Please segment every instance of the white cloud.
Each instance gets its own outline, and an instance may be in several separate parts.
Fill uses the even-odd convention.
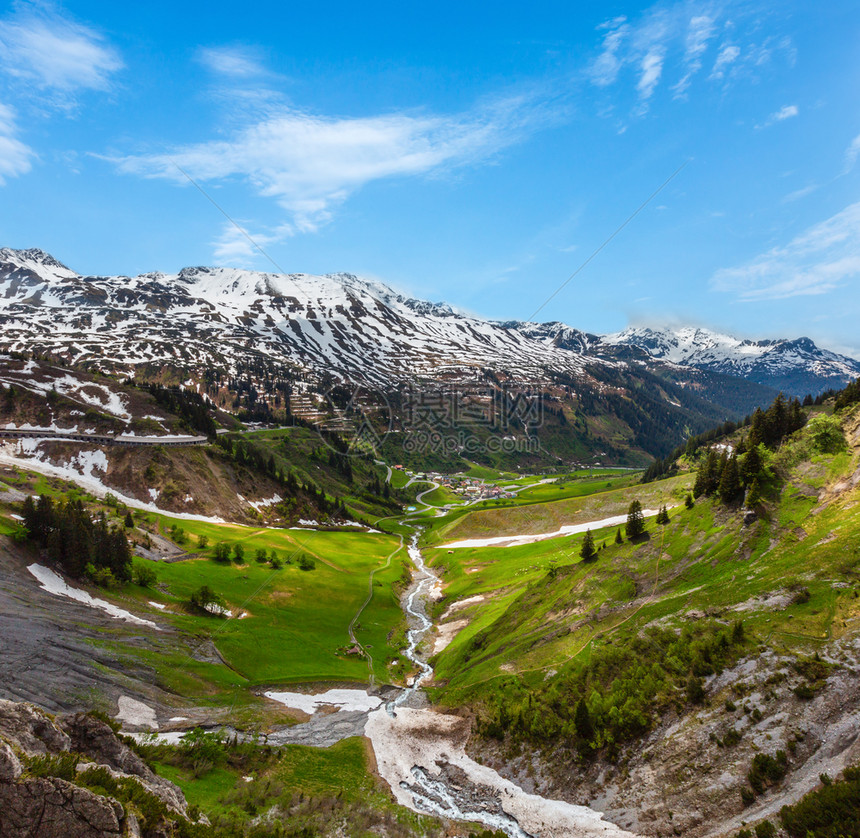
[[[633,79],[638,100],[633,113],[643,114],[662,81],[668,80],[674,99],[685,99],[694,80],[707,62],[711,65],[709,80],[755,78],[778,54],[794,61],[794,49],[789,38],[773,33],[759,42],[748,40],[746,33],[761,33],[760,8],[744,7],[727,0],[659,0],[632,18],[616,17],[599,26],[600,42],[597,53],[588,68],[588,75],[595,86],[606,87]]]
[[[630,28],[626,23],[626,17],[618,17],[602,25],[597,29],[608,29],[607,33],[603,39],[603,49],[590,68],[591,77],[595,84],[602,87],[608,86],[615,81],[624,60],[619,54]]]
[[[96,32],[50,11],[31,8],[0,21],[0,44],[3,48],[2,68],[7,74],[32,83],[41,89],[48,89],[67,94],[80,89],[106,89],[113,73],[122,68],[123,64],[117,52]]]
[[[700,15],[691,17],[686,38],[685,60],[690,67],[696,70],[701,69],[701,58],[707,48],[708,42],[715,33],[714,19],[708,15]]]
[[[852,141],[846,150],[844,157],[844,173],[850,171],[854,166],[860,154],[860,135],[857,135]]]
[[[682,77],[672,88],[676,98],[682,98],[692,83],[692,77],[702,68],[702,58],[708,47],[708,43],[714,36],[716,31],[714,18],[709,15],[694,15],[689,22],[689,27],[685,39],[685,72]]]
[[[841,212],[822,222],[811,227],[783,247],[775,247],[740,267],[718,270],[711,279],[711,286],[714,290],[736,293],[741,301],[756,301],[826,293],[844,284],[847,280],[860,278],[860,201],[847,207]]]
[[[818,189],[818,184],[811,184],[804,187],[800,188],[789,193],[783,198],[783,203],[789,203],[800,199],[812,193]]]
[[[662,71],[665,54],[663,50],[659,48],[652,48],[645,56],[642,61],[641,68],[641,75],[637,86],[641,99],[646,100],[651,97],[659,81]]]
[[[247,47],[236,46],[232,47],[210,47],[198,49],[197,60],[212,72],[236,79],[246,79],[269,74],[253,50]]]
[[[718,80],[723,78],[728,69],[739,57],[741,52],[740,48],[736,45],[729,44],[722,47],[717,57],[709,77],[712,80]]]
[[[293,233],[288,226],[280,227],[274,234],[257,232],[251,233],[244,227],[239,227],[231,222],[226,222],[223,226],[218,238],[212,243],[214,248],[214,256],[218,264],[242,267],[252,267],[258,264],[262,258],[266,258],[266,248],[270,245],[281,241]]]
[[[795,105],[787,105],[789,106],[784,106],[778,111],[772,115],[771,120],[776,121],[782,121],[789,118],[796,117],[799,113],[799,108]]]
[[[517,140],[539,122],[555,117],[521,98],[501,101],[470,114],[450,116],[395,114],[355,118],[325,117],[288,109],[247,125],[228,140],[215,140],[178,148],[169,153],[113,158],[123,172],[187,183],[178,165],[196,181],[204,183],[238,177],[250,183],[259,195],[272,198],[289,214],[291,224],[299,232],[313,231],[329,220],[335,208],[367,183],[384,178],[430,174],[481,161]]]
[[[5,185],[6,179],[27,173],[31,168],[31,161],[35,154],[33,150],[17,139],[17,127],[15,113],[12,108],[0,103],[0,186]]]
[[[781,122],[799,115],[799,109],[797,105],[788,105],[769,115],[764,123],[760,125],[755,125],[758,130],[772,125],[777,122]]]

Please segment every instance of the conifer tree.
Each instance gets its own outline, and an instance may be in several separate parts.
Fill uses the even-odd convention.
[[[694,501],[692,495],[688,493],[685,498],[685,507],[688,509],[692,509],[694,505]]]
[[[634,500],[630,505],[625,529],[628,540],[634,540],[639,537],[645,532],[644,519],[641,504],[638,500]]]
[[[615,540],[615,544],[623,544],[624,540],[621,534],[621,530],[620,528],[616,531]]]
[[[721,500],[725,503],[731,503],[737,499],[741,491],[741,485],[737,462],[737,458],[733,455],[727,459],[721,475],[718,491]]]
[[[574,717],[574,725],[578,738],[588,744],[594,738],[594,728],[589,711],[584,699],[580,699],[576,707]]]
[[[754,479],[760,477],[763,469],[763,464],[761,456],[757,447],[751,447],[744,456],[740,466],[740,473],[741,481],[744,486],[750,485]]]
[[[584,562],[589,562],[596,558],[597,552],[595,548],[593,536],[590,529],[588,529],[585,534],[579,555]]]
[[[746,506],[751,507],[758,505],[761,501],[761,488],[757,478],[752,481],[752,482],[749,488],[746,499]]]

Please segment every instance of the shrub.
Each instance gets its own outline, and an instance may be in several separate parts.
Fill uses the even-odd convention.
[[[860,767],[855,766],[845,770],[842,780],[825,783],[823,787],[809,793],[793,806],[784,806],[780,811],[780,819],[784,828],[791,838],[806,838],[809,834],[821,838],[839,838],[843,836],[853,838],[858,834],[858,825],[857,814],[860,810]]]
[[[183,758],[185,765],[191,769],[196,778],[204,775],[223,762],[226,757],[223,734],[219,732],[209,733],[198,727],[183,737],[179,746],[179,751]]]
[[[80,755],[68,752],[55,755],[47,754],[33,757],[27,760],[27,770],[30,776],[44,778],[53,777],[72,782],[76,778],[78,761],[80,761]]]
[[[297,561],[297,565],[301,570],[306,571],[314,570],[316,566],[316,561],[309,555],[303,552]]]
[[[705,693],[702,679],[693,674],[688,677],[686,685],[686,692],[687,700],[694,704],[699,704],[703,702],[705,697]]]
[[[191,593],[189,599],[190,606],[195,610],[211,615],[217,615],[222,612],[226,611],[226,606],[222,597],[210,589],[207,585],[204,585]]]
[[[784,751],[778,750],[774,756],[762,753],[756,754],[753,759],[752,764],[747,776],[750,785],[757,794],[761,794],[765,788],[777,783],[784,777],[788,769],[787,757]]]
[[[214,552],[214,557],[216,561],[223,562],[229,561],[230,557],[230,546],[225,542],[219,542],[215,545]]]
[[[208,546],[209,542],[208,536],[202,534],[198,536],[198,546],[200,549],[204,549]]]
[[[133,567],[133,580],[135,584],[145,588],[153,587],[157,581],[157,574],[154,568],[147,564],[137,563]]]
[[[739,743],[741,739],[741,734],[736,729],[732,728],[724,736],[722,742],[723,746],[728,747],[732,747]]]
[[[240,564],[244,564],[244,546],[240,543],[235,543],[233,547],[233,558],[235,563]]]
[[[85,567],[84,574],[92,583],[100,587],[111,588],[116,586],[117,581],[110,569],[106,567],[97,567],[92,563],[88,563]]]

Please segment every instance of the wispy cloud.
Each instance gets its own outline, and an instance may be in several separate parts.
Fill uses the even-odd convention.
[[[849,206],[825,221],[811,227],[783,247],[775,247],[744,265],[717,271],[711,279],[711,286],[714,290],[735,293],[741,301],[771,300],[806,295],[824,294],[842,285],[848,280],[860,277],[860,202]]]
[[[593,81],[598,86],[605,87],[615,82],[619,71],[626,58],[620,53],[630,29],[626,22],[626,17],[619,16],[599,26],[598,31],[603,30],[607,31],[602,40],[603,48],[599,56],[595,59],[590,68],[590,74]]]
[[[645,56],[642,60],[641,69],[641,75],[637,86],[641,99],[646,100],[651,97],[659,81],[662,71],[665,55],[665,51],[658,47],[653,47]]]
[[[685,40],[685,53],[684,58],[685,68],[684,75],[672,88],[675,98],[682,98],[691,84],[693,76],[701,70],[703,55],[707,50],[710,40],[714,37],[716,30],[714,18],[707,14],[691,16]]]
[[[417,115],[397,113],[359,118],[327,117],[285,108],[239,130],[232,138],[179,147],[167,153],[111,158],[121,171],[150,178],[163,178],[186,184],[180,166],[197,182],[204,183],[238,178],[250,183],[259,195],[273,199],[287,212],[294,231],[311,233],[330,220],[334,209],[366,184],[379,179],[433,174],[484,161],[552,117],[540,106],[522,97],[505,99],[461,115]]]
[[[771,116],[772,121],[783,121],[790,118],[798,116],[799,110],[796,105],[788,105],[783,107]]]
[[[761,129],[766,128],[776,123],[784,121],[799,116],[799,107],[793,104],[784,106],[777,111],[769,115],[763,124],[756,125],[756,129]]]
[[[860,135],[857,135],[852,141],[846,150],[844,157],[844,172],[846,173],[852,170],[860,154]]]
[[[638,102],[633,111],[643,115],[661,82],[667,81],[675,99],[686,99],[696,76],[706,64],[710,64],[709,81],[726,83],[730,80],[754,73],[783,51],[794,58],[790,38],[768,35],[763,42],[754,42],[736,34],[743,31],[760,32],[755,9],[742,7],[730,0],[677,0],[673,3],[657,2],[634,18],[616,17],[598,26],[601,37],[598,53],[589,66],[588,75],[596,86],[605,87],[634,78]],[[753,24],[744,28],[740,22]]]
[[[710,80],[719,80],[724,78],[730,66],[736,62],[741,53],[740,47],[734,44],[724,44],[720,49],[715,61],[709,77]]]
[[[18,133],[15,112],[11,107],[0,103],[0,186],[5,185],[7,178],[19,176],[30,171],[32,159],[35,155],[34,151],[17,138]]]
[[[228,46],[224,47],[204,47],[199,49],[196,56],[198,61],[211,72],[234,79],[249,79],[261,76],[269,75],[256,50],[245,46]]]
[[[51,91],[58,95],[55,104],[69,104],[71,95],[76,91],[88,89],[103,90],[109,86],[112,77],[123,65],[118,53],[95,31],[63,16],[49,7],[27,5],[18,7],[17,11],[0,21],[0,44],[2,48],[0,66],[6,74],[30,84],[43,91]]]
[[[811,184],[793,191],[787,194],[783,199],[783,203],[789,203],[801,199],[814,192],[819,188],[817,184]]]
[[[283,240],[293,234],[292,228],[288,224],[272,232],[250,231],[245,227],[239,226],[231,222],[225,222],[216,240],[212,242],[213,248],[213,254],[218,264],[245,267],[252,267],[258,264],[266,252],[266,248]]]

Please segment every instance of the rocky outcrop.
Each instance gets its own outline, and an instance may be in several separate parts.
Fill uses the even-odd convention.
[[[27,755],[57,753],[70,750],[71,740],[54,722],[47,713],[30,704],[0,700],[0,740],[5,740]]]
[[[172,809],[184,815],[187,805],[182,791],[173,783],[155,774],[134,751],[118,738],[108,724],[90,715],[81,713],[62,718],[58,723],[70,738],[71,750],[83,754],[95,763],[109,768],[123,775],[132,776],[160,798]]]
[[[185,817],[187,804],[181,790],[171,782],[157,776],[114,732],[104,721],[84,714],[53,718],[33,705],[0,700],[0,838],[110,838],[114,836],[140,836],[137,820],[119,801],[85,788],[87,771],[104,768],[117,780],[133,779],[157,798],[178,817]],[[31,762],[35,758],[53,757],[69,752],[79,757],[74,776],[69,777],[67,763],[62,777],[44,769],[35,777]]]
[[[59,778],[34,778],[12,782],[0,782],[0,837],[9,838],[107,838],[124,834],[125,812],[118,801],[98,795]]]

